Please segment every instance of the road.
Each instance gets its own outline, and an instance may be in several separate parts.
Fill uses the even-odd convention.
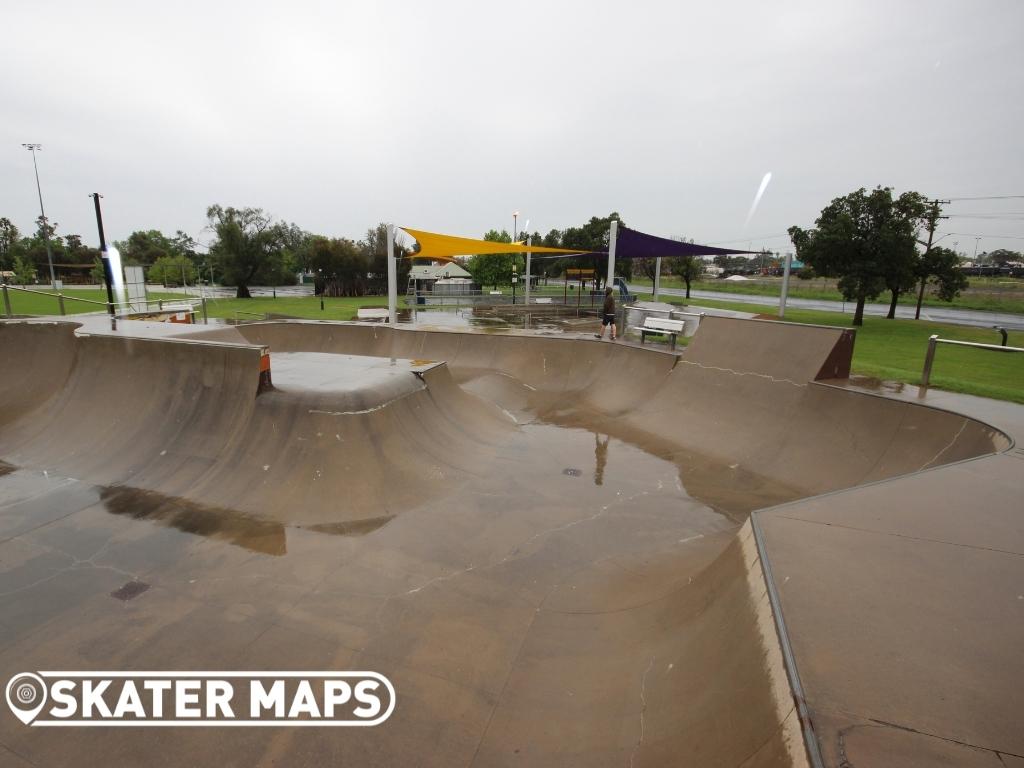
[[[980,327],[1002,326],[1009,330],[1024,330],[1024,315],[952,308],[922,307],[921,318],[928,321]],[[777,308],[779,301],[778,296],[750,295],[714,291],[692,290],[691,299],[701,298],[761,305]],[[787,307],[805,309],[839,312],[852,314],[855,307],[853,303],[790,297],[787,301]],[[865,315],[885,316],[888,312],[888,304],[865,304]],[[898,318],[913,319],[915,307],[899,305],[896,313]],[[685,289],[660,288],[661,296],[685,297]],[[651,287],[630,283],[630,291],[640,294],[652,294]]]

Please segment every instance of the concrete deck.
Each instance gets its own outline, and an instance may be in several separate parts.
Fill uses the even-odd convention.
[[[1024,764],[1024,517],[1021,476],[1024,467],[1024,450],[1017,448],[853,489],[792,503],[754,514],[756,526],[761,532],[813,727],[826,766],[945,765],[1000,766]],[[1024,406],[909,386],[884,388],[885,396],[955,411],[1000,427],[1020,444],[1024,434]],[[873,390],[844,382],[850,389]]]

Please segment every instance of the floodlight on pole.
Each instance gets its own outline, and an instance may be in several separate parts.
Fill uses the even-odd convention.
[[[52,250],[49,238],[48,223],[45,213],[43,202],[36,158],[36,151],[41,150],[41,144],[37,143],[23,143],[22,146],[29,150],[32,154],[36,181],[41,213],[41,229],[43,234],[47,255],[52,287],[56,290],[56,281],[52,254]]]

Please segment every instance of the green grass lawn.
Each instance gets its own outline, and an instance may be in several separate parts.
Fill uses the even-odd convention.
[[[229,319],[252,320],[255,316],[278,315],[308,319],[331,320],[353,320],[359,308],[368,307],[387,307],[387,296],[365,296],[361,297],[324,298],[324,309],[321,310],[319,297],[256,297],[249,299],[224,298],[224,299],[207,299],[208,316]],[[404,297],[399,297],[399,307],[405,307]]]
[[[970,287],[952,302],[944,302],[926,293],[922,307],[945,307],[1017,313],[1024,313],[1024,281],[1011,278],[970,278]],[[781,278],[757,278],[748,282],[740,281],[710,280],[695,282],[690,286],[692,290],[713,291],[740,295],[779,296],[781,291]],[[788,295],[792,298],[819,300],[843,301],[843,297],[834,286],[834,280],[824,281],[820,278],[809,281],[791,278]],[[663,288],[684,289],[685,285],[679,277],[663,276],[661,282]],[[917,291],[900,296],[900,306],[916,306]],[[629,284],[652,286],[652,281],[647,278],[629,279]],[[890,294],[883,293],[873,303],[889,304]]]
[[[38,291],[51,295],[41,295],[12,289],[8,291],[13,315],[60,315],[60,308],[56,293],[47,287],[32,287],[33,291]],[[100,311],[106,311],[105,303],[107,298],[105,289],[96,287],[85,287],[81,288],[65,288],[61,292],[64,296],[65,314],[76,314]],[[149,299],[180,299],[184,298],[181,294],[149,292]],[[90,302],[103,302],[103,305]],[[1,313],[4,307],[0,307]]]
[[[853,373],[919,385],[929,336],[936,333],[942,338],[999,345],[1001,338],[994,330],[922,321],[865,317],[863,326],[857,329],[852,367]],[[932,371],[931,384],[935,388],[1024,403],[1024,353],[1007,353],[939,345]],[[786,321],[850,328],[851,315],[830,312],[787,308]],[[771,313],[770,308],[746,303],[695,299],[693,304],[756,313]],[[1009,332],[1008,346],[1024,347],[1024,332]]]

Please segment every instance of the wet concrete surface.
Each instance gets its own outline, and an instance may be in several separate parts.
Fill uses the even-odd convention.
[[[13,764],[78,765],[802,765],[807,761],[748,515],[758,509],[1006,447],[1006,436],[986,424],[813,382],[841,338],[835,329],[802,330],[798,345],[784,326],[713,319],[685,355],[561,336],[434,333],[340,324],[269,324],[217,330],[188,329],[189,338],[140,341],[103,332],[65,340],[72,366],[42,366],[59,384],[44,398],[25,399],[27,415],[0,413],[0,542],[0,673],[45,669],[372,669],[394,682],[399,706],[386,724],[370,729],[79,729],[59,736],[0,718],[0,753]],[[38,347],[37,330],[0,326],[0,340],[27,362]],[[263,348],[272,350],[275,390],[256,396],[255,375]],[[803,576],[807,581],[845,556],[833,550]],[[0,382],[0,400],[15,402],[22,386]],[[754,335],[726,346],[738,327]]]
[[[579,429],[527,424],[496,456],[495,471],[474,480],[453,497],[385,519],[330,525],[284,525],[131,488],[98,488],[61,477],[20,469],[4,478],[1,615],[3,669],[70,668],[276,668],[283,662],[305,668],[372,668],[390,676],[402,703],[387,725],[370,733],[326,735],[188,733],[175,739],[173,750],[195,764],[258,764],[282,748],[290,765],[297,754],[334,755],[362,763],[499,764],[521,760],[534,764],[622,764],[634,752],[652,765],[680,752],[671,717],[660,712],[678,695],[693,695],[706,684],[686,679],[694,649],[649,632],[648,621],[697,619],[703,610],[705,588],[689,588],[732,536],[737,523],[686,493],[678,466],[616,439]],[[42,764],[96,764],[102,754],[148,762],[165,737],[159,733],[91,732],[60,739],[7,722],[0,729],[7,748]],[[151,586],[127,602],[110,595],[136,582]],[[646,744],[639,748],[639,714],[646,707]],[[556,733],[543,727],[552,717],[563,725]],[[740,739],[733,744],[738,761],[745,747]],[[578,477],[563,474],[566,466],[581,469]]]

